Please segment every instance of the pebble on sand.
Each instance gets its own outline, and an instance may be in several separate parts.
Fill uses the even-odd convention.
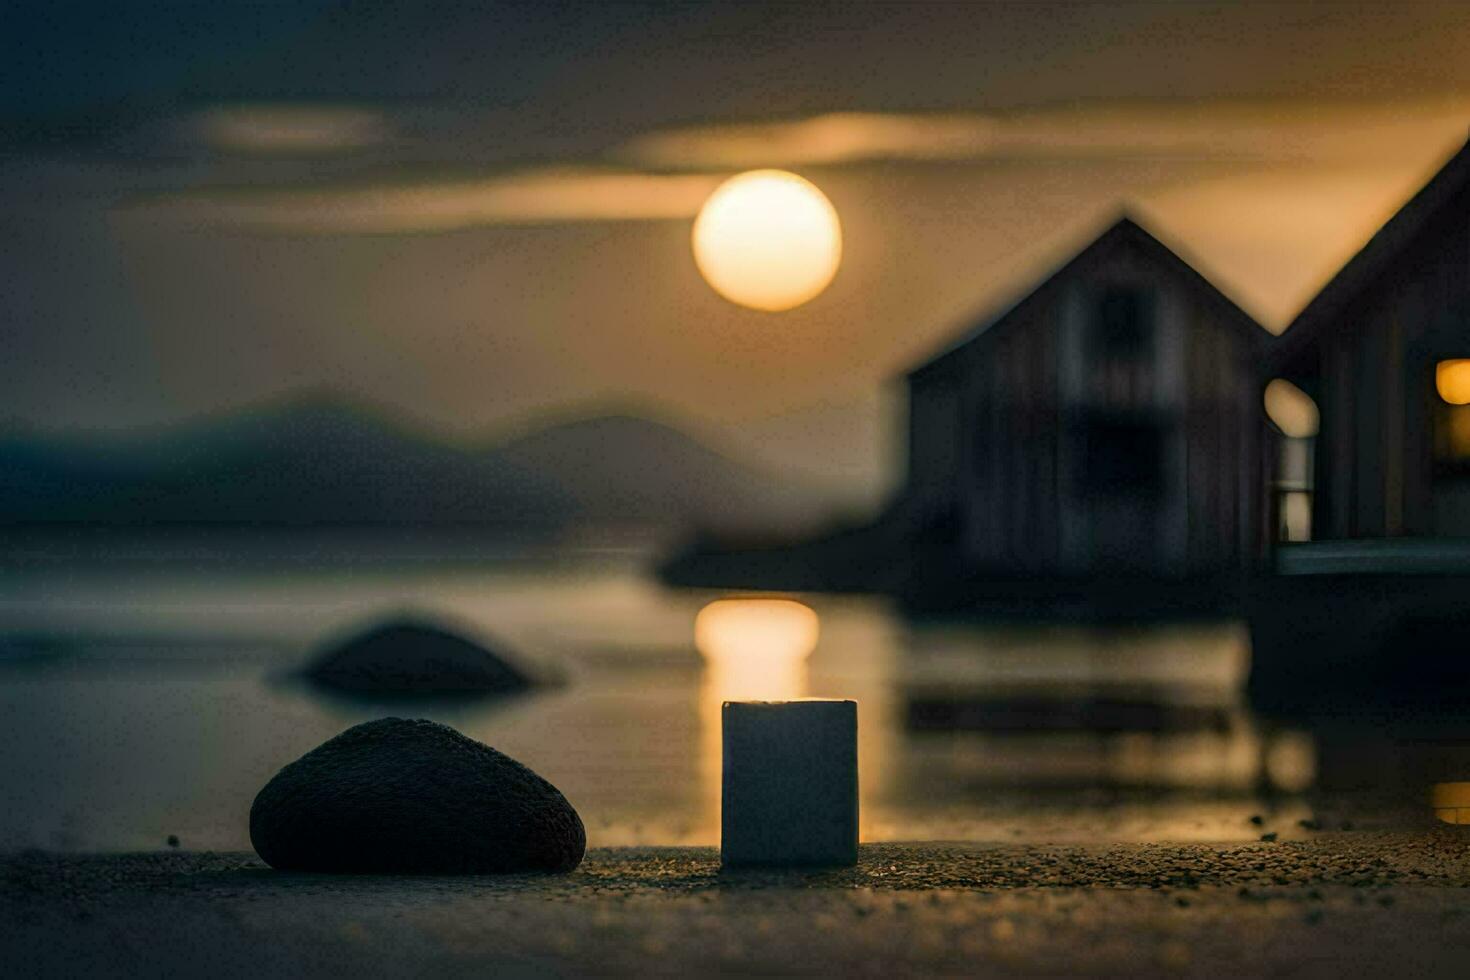
[[[350,873],[464,874],[573,870],[585,852],[585,828],[575,809],[555,787],[524,765],[446,726],[430,721],[387,718],[354,726],[283,768],[258,794],[250,811],[250,840],[263,861],[280,870]]]

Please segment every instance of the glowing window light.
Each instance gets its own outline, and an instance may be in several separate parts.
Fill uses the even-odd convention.
[[[1291,382],[1278,378],[1269,382],[1265,390],[1263,401],[1268,417],[1289,438],[1309,438],[1317,435],[1319,428],[1319,414],[1317,406],[1313,399]]]
[[[1311,541],[1312,498],[1310,493],[1302,491],[1291,491],[1283,494],[1281,502],[1282,512],[1281,516],[1284,529],[1284,540],[1291,542]]]
[[[1445,402],[1454,405],[1463,405],[1470,404],[1470,359],[1449,359],[1440,361],[1436,366],[1436,388],[1439,395]]]
[[[1470,459],[1470,405],[1456,406],[1448,410],[1446,430],[1448,456],[1455,459]]]

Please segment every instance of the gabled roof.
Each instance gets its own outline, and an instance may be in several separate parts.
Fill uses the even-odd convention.
[[[990,340],[1002,333],[1010,317],[1027,306],[1053,282],[1067,277],[1102,253],[1129,246],[1135,247],[1177,275],[1199,295],[1223,314],[1223,319],[1249,335],[1251,343],[1263,343],[1271,336],[1261,325],[1175,251],[1125,213],[1110,226],[1057,269],[1018,298],[987,315],[929,359],[906,373],[910,377],[925,375],[949,363],[954,356],[974,343]]]
[[[1412,245],[1443,208],[1470,182],[1470,142],[1466,142],[1412,198],[1389,219],[1300,312],[1276,342],[1271,359],[1274,366],[1284,365],[1297,356],[1330,324],[1340,321],[1341,312],[1351,305],[1360,292],[1378,281],[1396,258]]]

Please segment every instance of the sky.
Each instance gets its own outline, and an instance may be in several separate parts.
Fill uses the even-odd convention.
[[[368,405],[450,439],[487,439],[576,415],[622,412],[668,420],[732,455],[825,487],[839,500],[873,502],[899,477],[902,443],[901,373],[1046,274],[1126,208],[1271,329],[1276,331],[1470,133],[1470,22],[1461,3],[1320,3],[376,4],[40,4],[8,5],[0,49],[0,430],[133,429],[323,392]],[[829,289],[806,305],[778,314],[737,308],[702,282],[690,251],[690,227],[701,202],[725,177],[759,166],[794,170],[829,196],[843,223],[843,263]]]

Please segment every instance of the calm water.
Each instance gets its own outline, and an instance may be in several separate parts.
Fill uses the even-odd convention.
[[[757,606],[736,608],[695,641],[695,616],[718,595],[664,591],[616,552],[447,572],[409,565],[278,570],[263,562],[171,572],[155,564],[104,569],[73,563],[31,565],[0,577],[0,719],[0,848],[126,849],[159,847],[173,833],[189,848],[248,848],[246,817],[254,793],[279,767],[353,723],[390,712],[441,719],[525,762],[556,783],[583,814],[592,844],[718,843],[719,703],[729,697],[851,696],[859,703],[863,839],[1100,840],[1252,839],[1262,831],[1246,818],[1260,813],[1287,838],[1310,816],[1369,825],[1419,818],[1430,775],[1470,770],[1470,755],[1452,740],[1405,754],[1403,745],[1257,726],[1240,700],[1250,647],[1239,623],[1102,631],[1056,627],[920,627],[904,624],[881,602],[803,596],[821,624],[814,648]],[[566,686],[511,702],[475,707],[379,707],[321,699],[287,677],[318,644],[379,616],[408,610],[446,616],[566,674]]]

